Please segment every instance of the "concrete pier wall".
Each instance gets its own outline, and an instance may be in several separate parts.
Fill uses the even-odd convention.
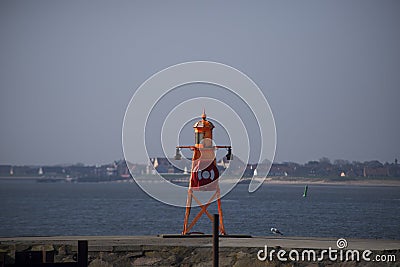
[[[89,248],[89,266],[186,266],[212,266],[212,238],[165,238],[149,236],[141,237],[36,237],[14,238],[0,238],[0,250],[5,256],[5,264],[13,263],[15,251],[53,251],[55,262],[67,262],[76,260],[77,246],[77,240],[88,240]],[[292,260],[288,259],[284,261],[278,259],[277,254],[278,250],[285,250],[287,259],[290,250],[294,249],[301,255],[303,251],[313,249],[317,255],[321,255],[321,251],[330,247],[339,251],[335,239],[309,238],[273,238],[258,237],[254,238],[220,238],[220,266],[348,266],[400,266],[400,241],[390,240],[347,240],[348,246],[343,250],[359,250],[361,253],[366,250],[372,251],[369,257],[371,261],[360,260],[360,261],[331,260],[326,253],[321,260]],[[272,259],[260,260],[258,256],[263,256],[266,245],[268,254],[274,251]],[[390,257],[391,261],[375,262],[375,255],[385,255],[386,260]]]

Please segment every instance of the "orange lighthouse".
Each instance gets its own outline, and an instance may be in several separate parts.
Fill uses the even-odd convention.
[[[212,122],[208,121],[204,110],[203,112],[202,119],[194,124],[195,138],[195,146],[177,146],[175,159],[181,159],[180,150],[182,148],[188,148],[193,150],[192,164],[188,192],[182,236],[188,234],[189,232],[204,213],[212,220],[214,219],[207,210],[208,206],[216,199],[217,200],[219,217],[219,230],[222,235],[226,234],[223,222],[223,217],[220,196],[220,189],[218,184],[219,172],[216,163],[215,150],[219,148],[224,148],[228,149],[227,160],[231,160],[231,146],[217,146],[213,145],[213,137],[212,133],[214,126]],[[214,193],[206,204],[201,203],[194,193],[194,191],[214,191]],[[189,226],[189,218],[193,198],[201,208],[201,210],[193,219]]]

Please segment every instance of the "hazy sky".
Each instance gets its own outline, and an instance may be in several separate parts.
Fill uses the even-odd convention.
[[[227,2],[201,1],[28,1],[2,0],[0,7],[0,164],[106,163],[123,157],[121,141],[122,124],[125,110],[136,88],[154,73],[174,64],[196,60],[208,60],[228,64],[244,72],[257,83],[265,95],[274,114],[277,131],[276,162],[289,161],[304,162],[324,157],[362,161],[374,159],[391,162],[400,157],[400,15],[400,1],[287,1]]]

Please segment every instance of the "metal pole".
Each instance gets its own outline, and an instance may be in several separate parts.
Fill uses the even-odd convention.
[[[213,217],[213,267],[218,267],[219,265],[219,216],[218,214],[214,214]]]
[[[87,267],[88,265],[88,241],[86,240],[79,240],[78,243],[78,257],[77,266],[80,267]]]

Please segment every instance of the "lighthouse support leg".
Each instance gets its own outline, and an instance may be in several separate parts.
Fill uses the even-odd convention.
[[[214,199],[216,195],[216,193],[214,193],[212,197],[208,200],[207,204],[203,205],[195,196],[196,195],[192,194],[193,199],[195,200],[201,209],[194,219],[192,221],[188,228],[187,226],[187,231],[191,231],[190,230],[197,222],[203,214],[204,212],[209,217],[211,221],[213,220],[213,216],[207,211],[207,209]]]
[[[191,189],[188,190],[188,194],[187,203],[184,222],[184,227],[182,233],[182,235],[186,235],[192,228],[197,222],[204,213],[205,213],[210,220],[213,221],[213,217],[207,210],[207,209],[210,205],[214,199],[217,199],[219,218],[219,231],[222,235],[226,235],[223,220],[222,205],[221,207],[220,193],[219,186],[212,196],[207,202],[206,204],[202,204],[198,198],[196,197]],[[188,226],[192,200],[193,198],[197,203],[200,206],[201,210],[193,219],[189,226]]]
[[[191,188],[189,188],[188,191],[187,201],[186,204],[186,208],[184,221],[184,225],[182,233],[182,235],[186,235],[187,234],[189,230],[188,228],[188,224],[191,208],[192,199],[192,195],[193,193]]]
[[[222,235],[226,235],[226,234],[223,221],[223,215],[221,202],[220,195],[220,191],[218,187],[217,192],[217,202],[218,206],[219,220],[219,225],[220,223],[219,229]]]

